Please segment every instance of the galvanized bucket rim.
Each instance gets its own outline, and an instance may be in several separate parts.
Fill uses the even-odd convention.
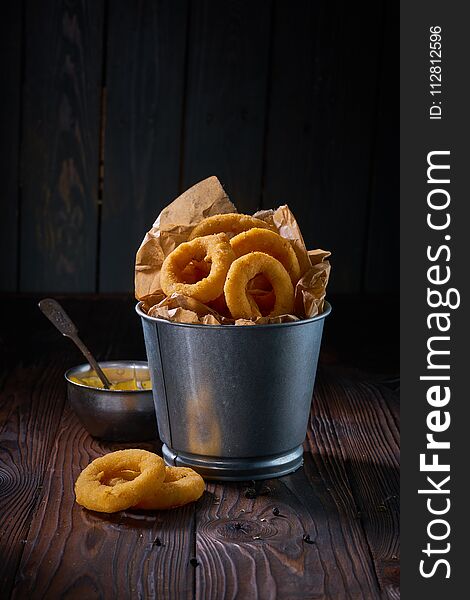
[[[244,331],[246,327],[253,328],[253,326],[244,326],[237,325],[221,324],[217,325],[207,324],[181,323],[167,320],[162,318],[152,317],[143,312],[141,308],[143,301],[139,301],[136,305],[135,309],[138,315],[142,318],[144,318],[151,322],[159,322],[181,327],[209,329],[227,329],[227,328]],[[322,320],[330,314],[332,310],[331,304],[325,300],[324,309],[322,313],[313,317],[284,323],[264,324],[254,326],[254,328],[255,330],[262,329],[296,326]]]

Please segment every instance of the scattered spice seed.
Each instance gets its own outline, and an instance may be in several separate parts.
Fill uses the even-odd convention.
[[[199,566],[200,563],[198,562],[197,558],[191,558],[190,561],[191,566],[195,567]]]
[[[302,539],[303,539],[304,542],[308,544],[313,544],[315,543],[314,540],[311,539],[309,534],[304,534]]]
[[[239,522],[235,522],[231,527],[236,530],[239,531],[244,532],[242,533],[247,533],[245,529],[243,524]]]
[[[262,522],[266,522],[266,519],[265,518],[261,518],[260,521]]]
[[[256,490],[253,488],[247,488],[245,492],[245,497],[249,499],[253,499],[257,497]]]
[[[252,539],[255,540],[261,539],[261,536],[257,535],[255,536],[253,536]]]
[[[272,510],[273,515],[278,516],[280,515],[280,511],[278,507],[274,507]]]

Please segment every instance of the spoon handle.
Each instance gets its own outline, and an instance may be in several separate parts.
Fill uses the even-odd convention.
[[[64,336],[68,337],[76,344],[100,379],[106,389],[110,388],[111,384],[92,354],[79,337],[77,328],[60,304],[55,299],[47,298],[40,301],[38,305],[40,309],[43,313],[51,322]]]

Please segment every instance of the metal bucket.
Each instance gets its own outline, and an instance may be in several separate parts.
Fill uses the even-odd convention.
[[[142,321],[160,438],[164,444],[163,453],[166,463],[172,466],[190,466],[207,479],[230,480],[262,479],[280,476],[296,470],[303,462],[302,444],[306,436],[324,320],[332,309],[327,302],[323,314],[313,318],[284,324],[248,326],[183,324],[146,316],[139,303],[136,309]]]

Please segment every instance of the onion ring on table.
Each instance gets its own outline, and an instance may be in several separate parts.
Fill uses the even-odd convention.
[[[224,293],[228,307],[234,319],[253,319],[262,316],[260,310],[248,290],[248,282],[261,272],[269,280],[275,295],[274,307],[267,316],[271,317],[292,313],[294,304],[294,289],[289,275],[281,263],[270,255],[260,252],[252,252],[236,259],[232,264],[228,272],[224,288]]]
[[[161,510],[175,508],[197,500],[201,497],[205,489],[205,484],[203,478],[192,469],[184,467],[166,467],[166,471],[164,483],[160,487],[156,486],[153,490],[148,490],[140,502],[133,507],[139,509]]]
[[[221,234],[202,237],[180,244],[164,260],[160,275],[160,283],[165,294],[169,295],[176,293],[194,298],[204,303],[215,299],[222,293],[227,272],[235,257],[227,236],[221,232]],[[195,283],[186,283],[184,279],[184,272],[188,267],[189,262],[193,262],[197,265],[201,261],[205,261],[210,269],[208,275]]]
[[[190,240],[204,236],[223,232],[235,235],[252,228],[272,229],[272,226],[258,218],[243,214],[235,213],[228,213],[226,214],[220,214],[209,217],[205,219],[195,226],[191,232],[189,239]]]
[[[289,274],[294,286],[300,278],[301,271],[297,256],[290,242],[278,234],[268,229],[253,228],[239,234],[230,240],[231,245],[237,258],[252,252],[263,252],[275,258],[282,264]]]
[[[108,513],[112,513],[132,507],[143,498],[150,488],[154,488],[162,485],[165,477],[165,467],[163,459],[154,453],[138,449],[127,449],[110,453],[94,460],[81,472],[75,483],[76,502],[88,509]]]

